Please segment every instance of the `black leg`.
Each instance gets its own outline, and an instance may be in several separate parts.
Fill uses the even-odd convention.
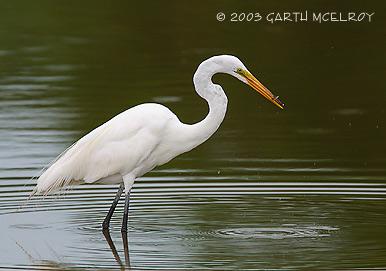
[[[125,263],[127,267],[130,267],[130,261],[129,252],[128,241],[127,232],[121,232],[123,241],[124,251],[125,259]]]
[[[119,188],[117,192],[116,196],[109,210],[109,211],[102,224],[102,228],[104,229],[108,229],[109,228],[110,220],[118,203],[119,200],[124,188],[124,184],[122,183]]]
[[[127,194],[126,192],[125,199],[124,214],[122,223],[121,232],[127,232],[127,228],[128,216],[129,208],[130,194],[130,190]]]
[[[110,234],[109,229],[103,229],[103,233],[106,240],[107,241],[110,248],[116,261],[120,266],[121,267],[123,267],[123,265],[118,253],[117,252],[116,248],[111,238]],[[122,271],[122,268],[121,269]]]

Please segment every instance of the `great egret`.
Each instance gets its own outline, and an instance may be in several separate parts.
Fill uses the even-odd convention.
[[[189,151],[204,142],[216,131],[223,120],[227,109],[227,98],[221,86],[213,83],[211,79],[215,73],[226,73],[249,85],[267,99],[283,110],[284,104],[254,77],[237,57],[228,55],[212,56],[201,63],[194,74],[193,81],[197,94],[207,101],[209,108],[209,113],[202,121],[191,125],[180,122],[177,116],[166,107],[155,103],[148,103],[135,106],[121,113],[92,131],[80,139],[65,151],[42,173],[32,194],[36,193],[45,195],[72,184],[87,183],[120,184],[118,192],[102,225],[104,229],[108,228],[113,213],[123,191],[125,192],[125,204],[121,232],[127,232],[127,226],[130,190],[135,180],[157,166],[162,165],[179,155]]]

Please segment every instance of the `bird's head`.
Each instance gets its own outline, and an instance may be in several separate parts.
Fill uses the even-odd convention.
[[[261,83],[251,74],[245,66],[237,57],[229,55],[221,55],[219,56],[215,56],[209,59],[216,67],[218,72],[225,73],[231,75],[235,77],[246,84],[250,86],[264,97],[283,110],[285,104],[279,100],[279,97],[274,95]]]

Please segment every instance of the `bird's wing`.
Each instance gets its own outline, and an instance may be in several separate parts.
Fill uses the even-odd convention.
[[[80,139],[56,159],[43,173],[38,179],[36,190],[39,193],[47,194],[58,190],[70,184],[75,181],[95,182],[100,179],[123,172],[129,172],[142,162],[144,157],[148,155],[158,143],[161,138],[151,131],[152,127],[159,124],[168,118],[162,118],[158,115],[145,114],[144,110],[130,110],[130,109],[113,118],[109,121],[95,129]]]

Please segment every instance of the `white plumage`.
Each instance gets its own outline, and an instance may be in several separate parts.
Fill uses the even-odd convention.
[[[124,183],[126,192],[130,191],[135,179],[143,175],[157,166],[166,163],[180,154],[189,151],[206,140],[217,130],[225,115],[227,106],[227,98],[221,87],[212,83],[211,78],[216,73],[227,73],[250,85],[264,96],[275,104],[282,108],[283,104],[275,97],[251,75],[239,59],[232,56],[223,55],[213,57],[201,63],[196,72],[193,80],[197,93],[208,102],[209,112],[205,119],[198,123],[191,125],[180,122],[176,115],[163,105],[151,103],[135,106],[121,113],[81,138],[56,159],[43,173],[38,179],[34,192],[41,194],[49,194],[69,185],[77,183]]]
[[[178,130],[175,124],[179,122],[176,116],[167,108],[158,104],[141,104],[121,113],[83,137],[74,144],[57,159],[38,179],[37,193],[50,193],[78,181],[89,183],[97,182],[102,183],[120,183],[125,175],[131,174],[135,176],[148,171],[172,158],[168,152],[162,152],[161,149],[166,149],[174,144],[167,139]]]

